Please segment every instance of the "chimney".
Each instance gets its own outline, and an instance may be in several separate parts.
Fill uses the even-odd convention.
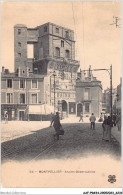
[[[84,81],[85,79],[85,72],[83,71],[81,71],[81,80]]]
[[[9,74],[9,69],[5,69],[5,74]]]
[[[2,73],[4,73],[5,69],[4,70],[4,66],[2,66]]]
[[[89,65],[88,78],[91,78],[91,65]]]

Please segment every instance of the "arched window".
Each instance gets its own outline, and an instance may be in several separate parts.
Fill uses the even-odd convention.
[[[65,51],[65,56],[66,58],[70,58],[70,51],[68,50]]]
[[[59,57],[60,55],[60,48],[56,47],[56,56]]]

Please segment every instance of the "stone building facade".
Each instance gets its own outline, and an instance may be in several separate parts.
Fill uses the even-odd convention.
[[[5,73],[4,69],[1,76],[1,112],[2,119],[3,119],[6,112],[8,113],[8,119],[11,120],[28,120],[28,117],[35,113],[36,114],[40,114],[41,112],[41,107],[43,104],[45,100],[44,93],[44,77],[39,75],[34,75],[34,74],[27,76],[18,75],[14,73]],[[41,114],[44,114],[44,110],[43,113]]]
[[[104,89],[102,101],[102,108],[105,113],[110,113],[111,111],[111,97],[110,90],[108,87],[105,91]],[[116,106],[117,92],[117,88],[113,88],[112,91],[112,109],[113,113],[116,113]]]
[[[119,115],[120,114],[121,116],[121,97],[122,83],[122,79],[120,79],[120,83],[117,87],[117,97],[116,106],[117,114]]]
[[[59,111],[64,116],[74,115],[79,116],[81,110],[77,103],[81,102],[83,106],[83,111],[86,110],[87,104],[89,102],[89,112],[86,114],[90,114],[92,110],[92,101],[95,106],[100,107],[100,98],[96,97],[96,100],[91,101],[92,95],[89,98],[87,103],[81,94],[86,93],[82,90],[85,88],[85,91],[90,89],[90,94],[93,94],[93,89],[91,93],[91,88],[92,88],[98,91],[101,89],[101,85],[99,81],[95,80],[89,80],[86,78],[83,85],[83,79],[77,80],[78,74],[78,69],[80,65],[79,61],[75,60],[75,48],[74,31],[52,23],[46,23],[46,24],[33,28],[29,28],[24,25],[18,24],[14,26],[14,73],[9,73],[4,70],[2,72],[2,115],[9,108],[9,113],[9,118],[20,120],[27,120],[32,115],[50,114],[52,112]],[[19,84],[23,82],[24,79],[24,84],[25,88],[21,89]],[[6,86],[8,82],[12,83],[11,87]],[[96,115],[99,115],[99,111],[97,107]],[[32,88],[32,85],[38,86],[36,88]],[[31,48],[31,55],[30,57],[29,48]],[[94,94],[98,97],[98,92]],[[25,101],[21,102],[24,97]],[[31,98],[34,99],[33,104]],[[98,105],[95,101],[99,102]]]
[[[86,77],[82,70],[81,73],[80,73],[76,83],[76,104],[77,116],[79,116],[81,111],[82,112],[85,117],[91,115],[91,113],[94,113],[96,117],[99,117],[102,111],[102,88],[101,81],[97,80],[95,76],[94,78],[90,69],[90,73],[89,71]]]
[[[15,72],[21,71],[24,77],[26,70],[31,71],[36,75],[37,74],[41,75],[45,75],[45,80],[44,87],[45,89],[46,103],[52,106],[56,105],[55,106],[54,110],[64,111],[63,112],[64,115],[69,114],[75,114],[75,98],[76,100],[75,89],[77,72],[79,67],[79,61],[75,61],[75,48],[74,33],[72,30],[56,25],[52,23],[47,23],[37,27],[33,29],[28,28],[24,25],[16,25],[14,28],[14,38],[15,68]],[[28,58],[27,54],[28,52],[28,45],[33,45],[33,58]],[[54,90],[54,81],[55,83],[55,93]],[[54,101],[54,92],[55,94],[55,104]],[[53,75],[55,71],[55,76]]]

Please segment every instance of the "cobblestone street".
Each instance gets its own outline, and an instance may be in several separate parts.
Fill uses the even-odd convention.
[[[2,124],[2,145],[1,149],[2,155],[2,185],[5,187],[21,187],[25,188],[30,187],[47,187],[45,188],[54,187],[62,187],[66,188],[71,187],[98,187],[102,186],[107,187],[112,187],[107,179],[110,174],[116,175],[117,179],[117,182],[113,184],[113,188],[121,185],[121,146],[113,137],[111,143],[106,142],[102,140],[102,128],[101,123],[96,123],[96,128],[93,135],[90,135],[90,124],[87,122],[83,123],[79,123],[77,119],[67,123],[67,120],[62,120],[62,125],[65,131],[65,135],[61,136],[59,141],[54,140],[54,128],[49,126],[51,122],[14,122],[14,126],[10,121],[8,124]]]
[[[44,159],[61,159],[76,158],[83,157],[91,155],[102,155],[106,154],[110,155],[114,158],[120,158],[120,146],[118,142],[114,139],[112,139],[111,143],[102,140],[102,129],[101,124],[97,123],[96,126],[96,130],[95,130],[93,135],[90,135],[90,124],[88,123],[62,123],[62,125],[65,131],[65,135],[64,136],[60,136],[60,140],[59,141],[55,140],[53,136],[54,132],[54,128],[53,127],[49,127],[50,122],[43,123],[43,127],[40,122],[36,123],[28,123],[26,124],[31,124],[26,127],[23,126],[22,131],[18,132],[14,131],[14,137],[10,138],[10,136],[8,141],[3,141],[2,146],[2,162],[5,162],[9,160],[25,161]],[[40,129],[38,127],[42,126]],[[12,131],[11,128],[10,131]]]

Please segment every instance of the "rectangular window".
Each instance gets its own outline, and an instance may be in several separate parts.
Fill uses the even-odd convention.
[[[37,88],[37,80],[32,80],[32,88]]]
[[[70,58],[70,51],[68,50],[65,51],[65,56],[66,58]]]
[[[59,28],[56,28],[56,33],[59,33]]]
[[[59,57],[60,55],[60,48],[56,47],[56,56]]]
[[[11,93],[7,93],[7,102],[8,104],[12,103],[13,99],[13,94]]]
[[[85,103],[85,113],[89,113],[89,103]]]
[[[21,57],[21,53],[18,53],[18,57]]]
[[[69,38],[69,31],[65,31],[65,37],[68,38]]]
[[[21,34],[21,29],[18,29],[18,34]]]
[[[64,41],[61,40],[61,47],[64,47]]]
[[[37,94],[32,94],[32,104],[37,104]]]
[[[7,88],[12,88],[12,79],[7,79]]]
[[[44,26],[44,32],[47,32],[47,26]]]
[[[89,100],[90,98],[90,88],[85,88],[84,96],[84,100]]]
[[[18,42],[18,47],[21,47],[21,42]]]
[[[20,104],[25,104],[25,94],[20,94]]]
[[[20,79],[20,88],[25,88],[25,80],[24,79]]]

